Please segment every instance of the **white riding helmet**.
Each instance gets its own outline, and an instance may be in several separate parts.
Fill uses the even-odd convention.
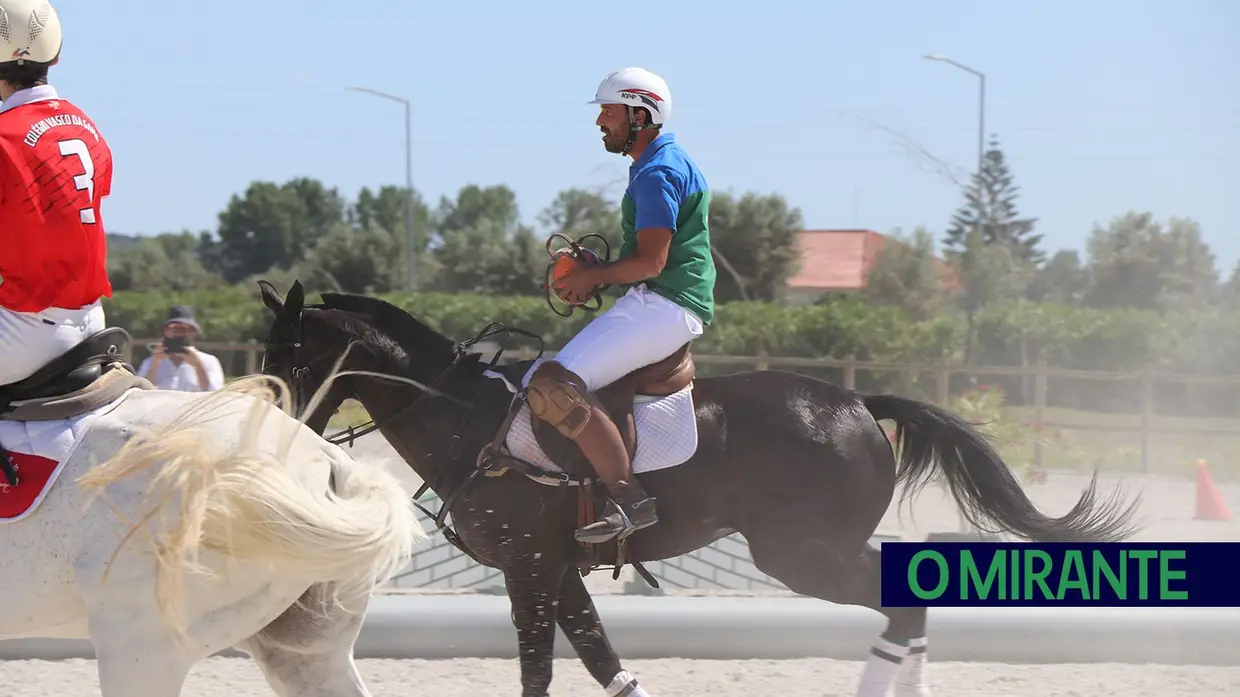
[[[9,64],[23,65],[27,64],[46,65],[54,64],[59,57],[62,43],[62,27],[57,13],[47,0],[0,0],[0,65]]]
[[[628,67],[613,72],[604,79],[596,91],[595,99],[588,104],[620,104],[628,106],[631,123],[633,108],[645,108],[650,114],[650,127],[657,127],[665,123],[670,115],[672,107],[672,97],[666,82],[656,74],[638,67]]]

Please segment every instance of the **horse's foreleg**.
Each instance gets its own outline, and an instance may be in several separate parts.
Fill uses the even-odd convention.
[[[180,697],[184,681],[188,674],[188,667],[173,666],[161,656],[149,654],[140,655],[136,652],[124,651],[120,652],[97,653],[97,666],[101,697]]]
[[[95,650],[101,697],[179,697],[193,661],[177,648],[172,636],[158,631],[140,631],[147,617],[127,618],[105,610],[91,616],[89,621],[91,637]]]
[[[895,685],[895,697],[929,697],[930,693],[928,670],[928,661],[924,613],[921,620],[922,628],[909,642],[909,653],[902,661]]]
[[[591,598],[580,575],[571,565],[565,572],[560,591],[557,622],[588,671],[605,690],[607,697],[648,697],[633,675],[623,670],[619,658],[610,644]]]
[[[557,609],[561,583],[567,563],[563,558],[551,559],[552,555],[544,553],[530,555],[504,570],[506,586],[512,609],[512,619],[518,635],[519,661],[521,671],[522,697],[547,697],[553,670],[553,655]]]

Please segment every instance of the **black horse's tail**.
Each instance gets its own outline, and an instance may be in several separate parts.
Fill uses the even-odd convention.
[[[1009,532],[1028,540],[1054,542],[1118,541],[1130,537],[1137,529],[1130,524],[1140,499],[1125,506],[1118,493],[1100,503],[1095,495],[1097,471],[1074,507],[1060,518],[1054,518],[1042,513],[1026,495],[1019,482],[985,436],[957,414],[930,404],[890,395],[864,395],[864,404],[876,420],[892,419],[897,425],[896,440],[901,451],[896,483],[906,483],[906,497],[928,484],[936,472],[936,462],[965,518],[979,530],[998,533]],[[996,523],[998,528],[982,525],[983,519]]]

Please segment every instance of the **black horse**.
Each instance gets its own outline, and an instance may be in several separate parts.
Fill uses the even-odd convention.
[[[343,399],[358,399],[389,443],[443,501],[438,523],[450,509],[455,530],[443,528],[450,539],[478,562],[503,571],[518,637],[523,697],[545,697],[551,681],[554,627],[558,624],[593,677],[612,695],[645,695],[612,649],[579,572],[598,564],[637,563],[683,555],[737,531],[747,539],[755,565],[795,592],[832,602],[869,607],[888,617],[887,629],[876,641],[859,689],[862,696],[885,694],[893,682],[904,687],[896,694],[917,696],[925,663],[926,609],[880,606],[879,551],[868,543],[900,483],[909,494],[941,475],[966,518],[978,528],[1038,541],[1120,540],[1131,534],[1136,501],[1125,507],[1117,495],[1102,502],[1095,499],[1096,476],[1074,507],[1059,519],[1040,513],[986,438],[954,413],[899,396],[862,394],[807,376],[772,370],[695,379],[692,392],[700,438],[695,454],[684,464],[639,475],[643,486],[660,500],[661,522],[586,557],[573,535],[594,497],[587,494],[578,453],[542,430],[537,438],[570,475],[554,473],[508,458],[501,444],[522,399],[491,371],[503,371],[518,387],[529,362],[497,368],[464,344],[455,343],[391,304],[366,296],[324,293],[321,305],[307,305],[299,281],[283,301],[271,285],[260,281],[263,302],[276,316],[265,341],[264,372],[288,380],[300,410],[343,355],[341,371],[368,371],[335,378],[307,425],[321,434]],[[602,399],[624,423],[623,402],[639,392],[668,393],[683,384],[688,355],[681,355],[678,368],[658,377],[649,372]],[[899,461],[878,420],[895,421]]]

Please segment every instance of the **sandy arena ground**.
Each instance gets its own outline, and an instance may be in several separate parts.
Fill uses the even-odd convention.
[[[1240,695],[1240,650],[1237,646],[1237,667],[1084,664],[1040,666],[932,662],[932,688],[935,694],[956,697],[1055,697],[1183,697]],[[852,697],[861,663],[820,659],[792,660],[712,661],[668,659],[626,662],[651,694],[684,697],[727,695],[801,697]],[[442,661],[361,660],[358,665],[375,697],[415,695],[442,697],[473,697],[480,694],[513,695],[520,693],[516,660],[459,659]],[[1240,540],[1240,521],[1194,521],[1194,485],[1192,480],[1128,476],[1123,483],[1130,493],[1143,493],[1141,540]],[[62,662],[16,661],[0,663],[0,697],[98,697],[94,661],[75,660]],[[187,697],[272,697],[256,666],[246,659],[215,658],[196,665],[183,693]],[[934,489],[928,489],[914,502],[912,514],[893,505],[877,531],[918,539],[930,531],[953,531],[959,527],[953,504]],[[1072,473],[1052,473],[1046,483],[1025,486],[1031,497],[1048,513],[1061,514],[1073,504],[1087,478]],[[576,660],[557,660],[553,697],[576,697],[603,693]],[[379,437],[368,437],[356,445],[356,456],[383,460],[413,492],[420,483]],[[622,583],[601,572],[586,578],[594,593],[619,592]],[[1240,485],[1219,486],[1233,512],[1240,515]],[[1105,477],[1099,488],[1105,494],[1116,482]]]
[[[934,694],[955,697],[1194,697],[1240,695],[1240,668],[1184,668],[1111,664],[1036,666],[989,664],[944,663],[931,666]],[[652,696],[699,697],[742,695],[749,697],[853,697],[861,663],[813,659],[782,661],[714,661],[658,660],[633,661],[626,664]],[[358,662],[367,686],[376,697],[511,695],[520,694],[516,661],[459,659],[444,661],[405,660],[363,660]],[[93,661],[75,660],[60,662],[20,661],[1,663],[5,697],[99,697]],[[273,697],[256,666],[246,659],[215,658],[197,665],[185,687],[183,697]],[[557,660],[551,697],[584,697],[603,693],[575,660]]]

